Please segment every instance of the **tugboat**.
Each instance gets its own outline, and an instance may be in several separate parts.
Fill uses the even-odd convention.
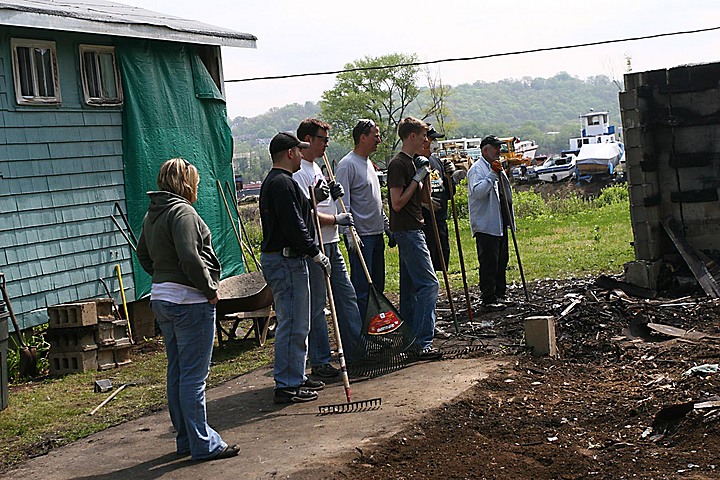
[[[581,137],[572,138],[569,140],[570,150],[564,151],[565,154],[576,154],[575,167],[577,179],[589,181],[595,176],[612,175],[617,167],[624,159],[624,145],[617,140],[615,127],[609,124],[609,111],[594,112],[592,108],[589,113],[581,115],[582,126]]]

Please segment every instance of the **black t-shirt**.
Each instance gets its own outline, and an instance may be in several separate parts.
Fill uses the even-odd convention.
[[[261,252],[280,252],[284,248],[289,247],[293,249],[296,254],[303,254],[314,257],[319,251],[314,241],[315,233],[313,210],[310,203],[288,171],[274,167],[268,174],[262,184],[260,194],[259,205],[263,234]]]

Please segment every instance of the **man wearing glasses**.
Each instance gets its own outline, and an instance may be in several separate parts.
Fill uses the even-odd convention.
[[[297,130],[297,137],[301,140],[307,142],[310,146],[302,151],[303,159],[299,170],[293,174],[293,178],[309,199],[309,187],[314,189],[318,215],[320,222],[324,251],[331,261],[331,272],[330,279],[336,303],[338,321],[344,353],[347,358],[352,358],[353,351],[360,334],[361,321],[355,292],[349,278],[346,266],[339,248],[338,225],[346,227],[353,224],[352,213],[338,213],[334,200],[344,195],[342,186],[334,182],[327,183],[315,160],[323,157],[329,141],[328,133],[331,125],[314,118],[307,118],[301,122]],[[319,265],[309,264],[310,289],[311,325],[308,340],[308,356],[313,375],[321,377],[331,378],[339,375],[340,371],[331,364],[331,354],[326,316],[324,312],[326,304],[326,292],[325,273]],[[315,241],[319,246],[319,236]]]
[[[344,187],[345,195],[343,199],[348,212],[352,213],[359,239],[361,251],[374,285],[380,292],[384,291],[385,281],[384,241],[383,234],[387,229],[388,221],[383,209],[380,186],[375,167],[369,157],[381,142],[379,128],[373,120],[361,119],[357,123],[352,132],[355,147],[339,162],[336,172],[336,180]],[[346,230],[345,241],[348,251],[351,268],[351,281],[356,293],[361,318],[365,318],[367,308],[369,285],[363,270],[355,243]]]

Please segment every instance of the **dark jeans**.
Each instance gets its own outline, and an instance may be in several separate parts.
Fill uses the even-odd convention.
[[[385,281],[384,238],[382,233],[374,235],[360,236],[361,241],[363,242],[362,253],[367,267],[376,290],[381,293],[384,293]],[[357,296],[357,303],[362,321],[364,322],[368,302],[369,290],[369,285],[358,255],[348,251],[348,256],[351,269],[350,278]]]
[[[503,228],[503,237],[494,236],[481,233],[475,234],[477,252],[479,263],[479,268],[480,286],[482,294],[483,304],[495,303],[499,297],[504,297],[506,290],[506,271],[509,259],[508,244],[508,233],[507,228]]]
[[[428,209],[422,208],[425,224],[422,228],[427,240],[427,246],[430,253],[434,271],[442,271],[442,266],[433,226],[431,214]],[[449,264],[450,252],[448,227],[446,217],[438,214],[436,217],[443,257],[447,269]]]

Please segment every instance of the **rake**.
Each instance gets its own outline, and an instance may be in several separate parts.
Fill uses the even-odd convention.
[[[344,352],[339,327],[332,288],[329,276],[324,274],[329,306],[333,323],[334,336],[336,341],[346,399],[346,403],[342,404],[335,404],[319,406],[319,414],[323,415],[337,413],[347,413],[377,409],[382,403],[381,397],[367,400],[352,401],[350,386]],[[315,221],[321,253],[325,254],[320,222],[317,210],[317,203],[312,184],[309,189],[315,215]]]
[[[359,252],[358,256],[368,283],[368,302],[362,329],[354,357],[350,366],[351,372],[354,376],[369,377],[375,377],[395,371],[406,366],[420,354],[421,348],[415,341],[416,337],[409,324],[403,321],[398,311],[384,295],[376,290],[363,255]],[[361,252],[357,233],[353,226],[349,228],[356,251]],[[323,155],[324,161],[331,181],[336,181],[327,155]],[[347,212],[344,202],[339,197],[338,202],[343,212]]]

